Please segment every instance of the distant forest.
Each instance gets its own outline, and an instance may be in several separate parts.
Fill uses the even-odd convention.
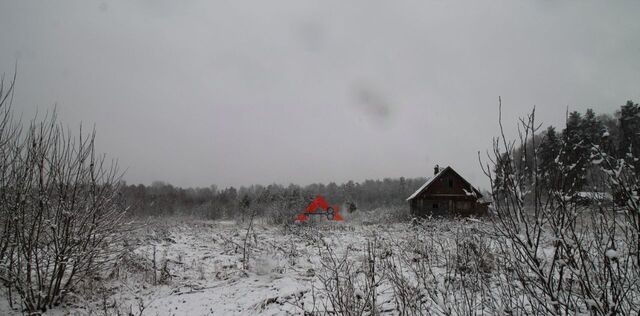
[[[122,200],[129,207],[128,214],[136,216],[171,215],[192,215],[211,219],[226,218],[243,218],[252,214],[280,214],[286,217],[303,209],[316,195],[322,195],[332,204],[339,204],[344,211],[367,210],[382,207],[407,207],[405,200],[411,193],[425,182],[426,178],[406,178],[402,177],[360,182],[349,181],[339,185],[335,183],[301,186],[293,184],[286,186],[275,184],[265,186],[257,185],[237,188],[231,187],[220,189],[215,186],[204,188],[180,188],[164,182],[155,182],[149,186],[141,185],[123,185],[121,191]],[[603,151],[608,155],[622,159],[629,157],[640,157],[640,109],[637,103],[629,101],[613,114],[596,114],[591,108],[584,113],[572,112],[568,114],[566,126],[560,131],[551,125],[540,132],[525,146],[516,147],[514,157],[521,158],[525,155],[532,155],[533,140],[537,145],[538,171],[545,176],[546,186],[571,192],[597,190],[598,181],[593,181],[597,168],[593,168],[592,154],[595,149]],[[506,166],[496,166],[494,188],[499,191],[503,180],[501,176],[505,170]],[[515,161],[519,173],[531,173],[535,166]],[[628,162],[640,170],[640,162],[632,159]]]
[[[566,192],[595,191],[605,190],[601,169],[596,166],[602,161],[594,157],[605,157],[614,158],[620,164],[625,164],[635,170],[640,170],[640,161],[636,157],[640,157],[640,106],[632,101],[628,101],[613,114],[597,114],[590,108],[584,113],[575,111],[568,114],[565,127],[560,132],[554,126],[549,126],[529,139],[527,143],[514,147],[513,159],[516,170],[511,170],[507,159],[500,159],[493,170],[495,174],[493,186],[498,193],[505,185],[504,174],[531,175],[535,169],[543,180],[542,186],[549,190]],[[536,159],[532,159],[534,154]]]
[[[122,185],[122,196],[129,209],[128,214],[136,216],[163,215],[191,215],[214,219],[244,217],[254,212],[258,215],[280,213],[288,215],[302,210],[317,195],[322,195],[331,204],[338,204],[343,211],[354,211],[358,209],[405,206],[405,199],[417,188],[425,182],[427,178],[387,178],[380,180],[367,180],[361,183],[350,181],[339,185],[335,183],[302,186],[291,184],[287,186],[272,184],[267,186],[255,185],[247,187],[218,189],[214,186],[206,188],[179,188],[163,182],[154,182],[151,186],[139,185]]]

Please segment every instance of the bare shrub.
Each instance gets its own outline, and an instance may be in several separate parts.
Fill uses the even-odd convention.
[[[380,307],[377,290],[382,281],[381,274],[378,270],[379,261],[377,254],[377,240],[374,238],[367,243],[366,256],[363,262],[357,264],[351,260],[348,251],[342,256],[337,255],[330,246],[322,238],[321,259],[321,267],[317,274],[321,287],[318,292],[314,294],[314,302],[321,304],[324,311],[342,315],[378,315]],[[313,310],[317,308],[314,303]]]
[[[282,196],[273,199],[275,200],[262,206],[263,211],[262,215],[266,223],[274,225],[288,225],[295,222],[297,215],[303,211],[309,202],[301,196]]]
[[[495,255],[489,240],[486,235],[478,232],[474,233],[466,229],[462,229],[457,232],[455,239],[455,252],[456,268],[460,273],[477,274],[491,274],[495,268]]]
[[[492,308],[497,311],[508,309],[511,313],[526,314],[575,314],[588,313],[596,315],[635,314],[640,310],[638,255],[640,223],[637,189],[638,179],[636,171],[622,159],[616,159],[605,154],[595,145],[591,146],[595,163],[606,176],[599,187],[605,188],[611,194],[621,194],[625,203],[621,209],[611,204],[600,203],[589,205],[577,204],[575,184],[566,175],[571,173],[575,165],[563,165],[564,156],[572,150],[565,144],[555,160],[559,162],[559,170],[554,176],[555,185],[550,188],[543,186],[543,176],[538,173],[537,153],[539,146],[536,136],[539,126],[535,123],[535,108],[528,116],[520,120],[519,129],[520,133],[517,141],[508,141],[503,134],[494,141],[493,151],[489,156],[491,163],[484,165],[483,170],[495,185],[494,171],[501,175],[500,186],[494,185],[492,191],[496,215],[494,219],[498,249],[501,281],[496,290],[498,294]],[[514,156],[516,142],[533,153],[519,158]]]
[[[251,256],[252,249],[251,248],[250,234],[253,230],[253,224],[256,214],[254,211],[251,215],[249,223],[246,232],[243,243],[242,251],[243,255],[242,262],[243,270],[248,270],[249,268],[249,263]],[[258,238],[253,238],[256,239]]]
[[[54,305],[60,304],[65,296],[75,291],[79,284],[87,281],[101,272],[107,262],[112,259],[115,251],[124,209],[119,202],[119,174],[115,165],[96,153],[94,143],[95,133],[85,134],[81,127],[79,135],[75,137],[58,123],[55,111],[41,120],[34,119],[25,128],[11,117],[11,98],[15,80],[11,81],[8,90],[4,90],[5,84],[4,78],[0,84],[0,185],[0,255],[0,279],[4,285],[19,295],[24,309],[29,312],[44,311]]]
[[[414,237],[405,241],[393,242],[390,247],[394,252],[383,259],[385,275],[393,291],[393,298],[397,311],[402,315],[429,315],[433,314],[450,315],[471,315],[485,311],[487,303],[491,298],[490,285],[494,268],[494,256],[492,248],[484,239],[484,235],[481,231],[467,229],[463,226],[450,234],[445,230],[429,228],[431,227],[417,226]]]

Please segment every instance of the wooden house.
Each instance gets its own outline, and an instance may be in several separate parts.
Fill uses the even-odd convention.
[[[410,205],[411,214],[414,216],[466,216],[473,215],[478,216],[487,214],[489,203],[484,201],[482,194],[454,170],[450,166],[442,169],[436,166],[434,170],[434,176],[430,178],[417,190],[407,199]]]

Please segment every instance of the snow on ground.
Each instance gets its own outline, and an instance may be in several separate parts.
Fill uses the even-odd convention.
[[[402,239],[410,232],[409,224],[380,225],[339,223],[323,223],[319,225],[282,227],[267,225],[257,221],[247,239],[249,256],[248,269],[243,269],[243,252],[248,223],[238,223],[230,221],[214,221],[188,220],[171,218],[154,220],[131,234],[129,251],[110,268],[110,276],[89,300],[75,298],[69,305],[48,311],[48,315],[124,314],[165,315],[280,315],[304,313],[299,305],[303,302],[310,304],[312,283],[317,282],[316,273],[320,266],[321,237],[339,257],[349,250],[349,257],[363,260],[367,239],[374,235],[384,234],[391,239]],[[9,310],[3,296],[0,314],[20,314]]]
[[[485,219],[429,220],[418,226],[375,217],[375,213],[361,213],[359,218],[351,218],[339,223],[322,221],[300,225],[276,226],[257,220],[247,235],[248,223],[237,223],[233,221],[210,221],[182,218],[161,218],[135,223],[136,230],[128,233],[126,251],[106,269],[103,277],[88,285],[81,295],[68,297],[66,305],[47,311],[47,315],[297,315],[307,312],[331,310],[332,306],[323,306],[329,292],[322,293],[323,281],[333,277],[323,265],[328,263],[328,253],[334,253],[333,259],[348,258],[347,265],[339,268],[346,276],[365,279],[368,259],[367,248],[376,247],[374,254],[377,264],[392,264],[376,268],[376,274],[383,273],[386,280],[376,287],[376,308],[384,314],[396,315],[400,307],[393,293],[398,282],[407,282],[404,289],[412,291],[405,298],[419,300],[422,309],[438,314],[451,314],[450,307],[460,304],[455,295],[466,295],[469,288],[473,292],[466,302],[475,304],[452,314],[467,314],[477,308],[485,312],[481,299],[497,300],[494,290],[500,287],[508,270],[501,269],[492,241],[496,238],[492,226]],[[553,258],[555,239],[550,235],[543,235],[541,253],[546,258]],[[20,315],[20,311],[11,310],[0,292],[0,315]],[[611,260],[621,257],[621,250],[611,248],[601,254]],[[361,289],[353,287],[352,297],[365,296]],[[479,277],[484,280],[482,287],[489,292],[472,290],[481,288],[475,282]],[[416,271],[421,272],[421,284],[415,284]]]

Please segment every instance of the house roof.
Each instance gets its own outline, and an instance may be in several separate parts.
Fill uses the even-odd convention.
[[[433,177],[427,178],[427,181],[416,191],[410,196],[406,199],[407,201],[411,200],[421,193],[423,191],[429,186],[431,185],[433,181],[441,175],[446,168],[439,171],[438,174],[434,175]]]
[[[437,179],[441,176],[447,171],[450,170],[460,177],[473,191],[477,196],[478,198],[482,197],[482,194],[465,179],[459,174],[449,166],[442,169],[436,174],[432,177],[427,179],[427,181],[417,190],[410,196],[405,201],[410,201],[429,188],[435,181]]]

